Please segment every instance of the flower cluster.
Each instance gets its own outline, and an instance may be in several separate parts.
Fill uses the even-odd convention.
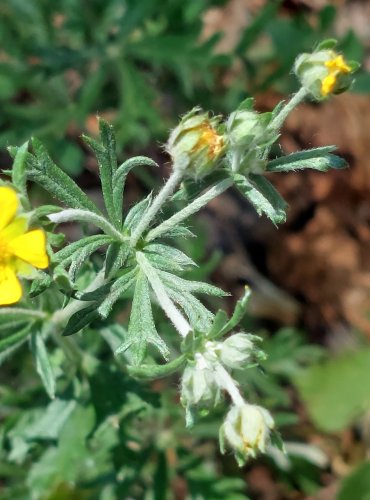
[[[232,448],[239,463],[243,463],[250,457],[255,457],[258,452],[264,452],[270,440],[270,432],[274,426],[273,420],[267,409],[247,403],[240,394],[237,383],[228,372],[233,369],[245,369],[254,364],[255,360],[264,358],[264,353],[255,347],[254,341],[257,337],[242,332],[231,336],[222,342],[206,341],[203,350],[195,353],[193,361],[189,361],[183,373],[181,388],[181,402],[186,408],[188,425],[192,425],[193,421],[192,409],[196,406],[204,408],[209,408],[216,405],[220,401],[223,391],[229,394],[233,404],[220,429],[220,441],[221,451],[225,452],[225,442]]]
[[[22,296],[22,288],[17,275],[30,278],[33,274],[34,268],[44,269],[48,266],[49,262],[46,250],[46,239],[44,231],[40,229],[27,230],[27,218],[26,214],[19,212],[20,206],[17,194],[13,188],[6,186],[0,186],[0,305],[9,305],[18,302]]]

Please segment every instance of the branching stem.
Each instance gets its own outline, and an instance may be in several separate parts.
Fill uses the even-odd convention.
[[[198,211],[210,201],[228,189],[233,183],[230,179],[226,179],[215,185],[202,195],[189,204],[185,208],[178,212],[155,228],[150,231],[146,237],[146,241],[151,241],[166,233],[170,229],[176,226],[184,220]]]

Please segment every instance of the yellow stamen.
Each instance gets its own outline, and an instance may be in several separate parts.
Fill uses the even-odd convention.
[[[224,141],[222,136],[218,135],[214,128],[208,123],[204,123],[200,126],[201,134],[196,144],[192,150],[197,151],[206,147],[208,148],[207,154],[210,159],[214,159],[218,157],[222,150],[224,146]]]

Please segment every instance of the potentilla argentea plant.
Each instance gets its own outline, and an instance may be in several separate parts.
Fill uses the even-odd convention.
[[[265,214],[275,225],[286,221],[286,203],[265,176],[266,172],[285,172],[308,168],[323,171],[345,167],[345,162],[333,154],[334,146],[307,150],[271,159],[271,147],[279,139],[281,127],[289,113],[306,97],[323,100],[348,88],[357,65],[347,61],[334,50],[335,43],[327,40],[311,54],[302,54],[296,61],[294,70],[303,87],[287,102],[282,102],[270,113],[259,113],[254,110],[253,99],[247,99],[225,119],[213,116],[197,107],[184,116],[169,136],[166,149],[172,160],[172,173],[156,195],[150,194],[124,213],[123,206],[125,179],[132,168],[156,167],[155,161],[145,157],[133,157],[118,166],[113,128],[100,119],[100,141],[84,136],[85,141],[97,157],[105,209],[103,213],[51,159],[37,138],[18,148],[9,148],[14,160],[9,182],[4,182],[0,188],[0,323],[10,333],[0,343],[0,355],[2,359],[29,339],[38,371],[50,397],[55,397],[56,377],[45,344],[52,338],[64,347],[63,338],[75,334],[98,319],[103,326],[113,324],[111,312],[116,303],[127,295],[132,297],[131,310],[127,329],[115,355],[124,357],[128,371],[133,377],[147,379],[167,376],[176,371],[181,373],[180,394],[188,427],[193,424],[200,410],[210,411],[223,399],[230,405],[220,429],[221,450],[231,449],[240,463],[279,442],[272,417],[268,410],[247,400],[248,388],[239,386],[233,376],[234,370],[247,370],[264,359],[259,338],[243,331],[235,332],[245,312],[250,290],[238,301],[230,319],[222,309],[215,314],[204,305],[199,296],[206,295],[222,297],[226,293],[211,284],[185,279],[181,274],[197,264],[176,246],[176,240],[192,236],[185,221],[233,185],[246,197],[260,215]],[[63,206],[42,206],[32,210],[26,188],[26,181],[36,182]],[[153,308],[161,308],[173,327],[176,349],[171,350],[157,329]],[[81,223],[84,236],[56,251],[63,242],[63,234],[53,232],[57,226],[66,222]],[[184,204],[165,218],[163,208],[174,205]],[[30,286],[21,285],[20,278],[30,279]],[[156,363],[152,348],[148,351],[148,346],[154,347],[159,355]],[[94,259],[103,248],[104,259]]]

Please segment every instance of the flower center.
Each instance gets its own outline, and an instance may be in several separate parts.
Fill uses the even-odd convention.
[[[213,127],[207,123],[205,123],[200,126],[201,130],[201,134],[197,143],[194,149],[195,151],[208,146],[207,156],[211,159],[215,159],[220,154],[222,150],[224,145],[224,141],[222,136],[217,134],[217,133]]]

